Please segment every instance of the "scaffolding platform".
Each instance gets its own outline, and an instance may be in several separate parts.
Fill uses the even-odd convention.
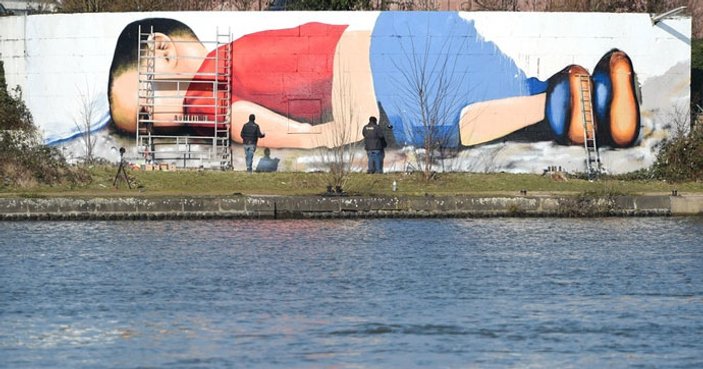
[[[176,60],[169,60],[166,56],[159,53],[159,42],[152,27],[146,31],[140,26],[139,30],[138,53],[138,100],[136,136],[136,155],[147,163],[168,163],[184,168],[195,167],[227,170],[232,168],[231,139],[231,73],[232,67],[231,32],[221,33],[218,28],[215,41],[169,41],[175,43],[198,43],[207,46],[211,45],[215,51],[205,55],[175,55]],[[163,70],[162,66],[180,60],[193,64],[215,64],[213,70],[191,71],[181,73]],[[193,103],[185,99],[189,89],[199,92],[197,98]],[[206,113],[188,113],[193,111]]]

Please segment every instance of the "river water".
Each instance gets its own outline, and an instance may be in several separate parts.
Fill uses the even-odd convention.
[[[520,219],[507,218],[487,219],[261,220],[66,222],[0,222],[0,368],[568,368],[703,368],[703,218],[684,218]]]

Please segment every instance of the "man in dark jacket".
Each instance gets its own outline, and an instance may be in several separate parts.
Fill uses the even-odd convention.
[[[368,163],[368,169],[367,173],[383,173],[382,164],[384,147],[386,146],[382,128],[377,123],[377,117],[371,116],[368,124],[364,126],[362,132],[364,139],[365,150],[367,151]]]
[[[249,120],[242,128],[240,135],[243,141],[247,171],[247,172],[252,173],[253,156],[259,139],[266,136],[260,130],[259,126],[255,122],[255,117],[254,113],[249,115]]]

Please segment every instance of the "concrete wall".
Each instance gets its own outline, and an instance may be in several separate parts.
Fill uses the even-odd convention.
[[[455,196],[395,197],[329,197],[245,196],[218,198],[213,197],[153,198],[104,198],[82,199],[60,198],[34,199],[0,199],[0,220],[97,219],[179,219],[216,218],[325,218],[374,217],[493,217],[497,216],[520,217],[550,216],[567,217],[703,215],[703,196],[679,196],[649,195],[644,196],[587,197],[581,196],[512,196],[490,197]]]
[[[445,144],[459,150],[436,165],[436,170],[538,172],[552,165],[571,171],[584,171],[584,150],[576,131],[567,130],[580,111],[568,78],[575,70],[593,75],[596,104],[600,104],[599,137],[611,137],[611,127],[627,127],[633,140],[602,142],[601,159],[609,172],[629,172],[652,164],[659,143],[681,127],[672,127],[672,117],[687,107],[690,94],[690,18],[667,19],[653,26],[648,14],[439,12],[432,13],[326,12],[182,12],[178,13],[130,13],[51,15],[0,18],[0,57],[4,63],[9,86],[21,85],[28,105],[47,142],[64,146],[66,153],[80,156],[80,140],[75,139],[83,105],[95,102],[94,126],[104,128],[98,132],[98,154],[114,161],[119,157],[116,148],[123,146],[134,152],[134,136],[114,134],[106,128],[110,119],[107,97],[108,70],[115,54],[117,38],[128,23],[150,17],[164,17],[178,20],[190,26],[200,40],[215,40],[217,31],[230,29],[236,45],[266,34],[269,47],[254,48],[235,56],[236,61],[273,56],[288,49],[281,44],[298,45],[303,34],[309,42],[314,35],[299,32],[308,24],[336,25],[343,29],[328,60],[323,62],[316,46],[310,52],[289,51],[297,56],[279,65],[255,61],[254,65],[267,66],[262,76],[283,81],[299,78],[319,78],[320,71],[330,67],[332,77],[321,85],[306,84],[296,89],[282,82],[280,104],[252,101],[285,119],[278,122],[260,115],[258,121],[270,136],[260,144],[274,148],[272,156],[281,159],[279,169],[301,171],[326,169],[319,151],[308,149],[319,144],[335,146],[319,138],[330,122],[351,127],[352,141],[360,140],[360,129],[368,116],[378,114],[383,122],[394,123],[389,139],[397,145],[386,154],[386,170],[416,169],[419,151],[414,149],[426,136],[416,110],[418,105],[401,92],[410,84],[399,71],[413,58],[428,53],[428,61],[444,60],[457,67],[439,74],[451,76],[446,83],[452,93],[440,106],[445,113],[436,132],[447,137]],[[607,88],[617,74],[602,74],[599,80],[597,65],[612,61],[603,59],[616,47],[630,59],[635,78],[626,82],[633,90],[614,101],[609,94],[596,92]],[[287,108],[304,98],[319,101],[331,100],[328,107],[296,114]],[[271,93],[238,86],[246,100],[260,100]],[[340,93],[329,80],[344,80],[343,75],[353,88],[353,93]],[[333,107],[335,96],[351,101],[343,115]],[[353,164],[358,171],[365,167],[364,150],[359,150]],[[306,137],[295,131],[296,124],[304,125],[315,123]],[[235,145],[235,169],[244,169],[243,156]],[[235,118],[236,123],[252,109],[246,105]],[[271,132],[286,132],[277,142]],[[297,38],[280,37],[294,30]],[[254,70],[243,74],[257,81]],[[238,126],[233,127],[233,138],[238,136]],[[370,78],[366,85],[355,83]]]

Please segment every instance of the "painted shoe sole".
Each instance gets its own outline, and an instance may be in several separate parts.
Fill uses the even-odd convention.
[[[639,106],[635,92],[635,75],[630,58],[622,51],[615,49],[605,55],[598,63],[593,73],[594,87],[594,108],[598,124],[599,140],[601,144],[617,147],[630,147],[634,145],[639,135],[640,125],[640,115]]]

